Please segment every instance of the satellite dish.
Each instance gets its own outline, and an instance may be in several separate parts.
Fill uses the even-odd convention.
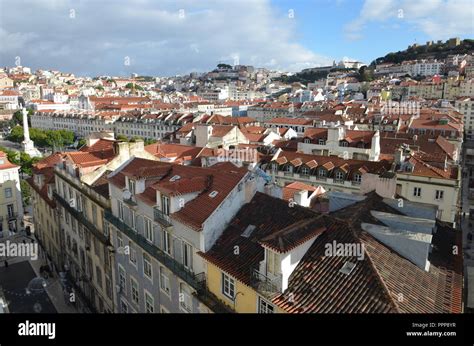
[[[131,198],[132,196],[131,192],[127,189],[123,191],[123,199],[127,200]]]

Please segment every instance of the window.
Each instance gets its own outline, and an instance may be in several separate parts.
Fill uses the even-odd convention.
[[[169,215],[170,211],[170,202],[169,197],[165,196],[162,196],[161,199],[162,207],[162,211],[165,215]]]
[[[120,220],[123,220],[124,211],[123,208],[123,203],[119,201],[118,202],[118,216]]]
[[[133,302],[138,305],[139,303],[139,295],[138,291],[139,287],[138,288],[138,283],[135,279],[131,277],[130,279],[131,287],[131,297]]]
[[[344,179],[344,173],[340,171],[337,171],[336,174],[336,180],[340,181]]]
[[[184,310],[190,312],[192,309],[191,293],[190,293],[189,289],[184,283],[180,283],[180,292],[179,297],[180,307]]]
[[[146,313],[154,313],[154,299],[151,294],[149,294],[145,289],[144,293],[145,301],[145,309]]]
[[[346,141],[342,141],[341,144],[342,147],[348,147],[348,143]]]
[[[307,167],[302,167],[301,172],[302,175],[309,175],[309,168]]]
[[[274,306],[267,301],[260,297],[258,297],[258,313],[274,313]]]
[[[358,174],[358,173],[354,175],[354,182],[357,183],[361,183],[361,174]]]
[[[106,276],[105,279],[105,285],[107,297],[112,299],[113,296],[112,287],[111,279],[110,278]]]
[[[6,198],[11,198],[12,196],[12,189],[10,188],[6,188],[4,189],[5,197]]]
[[[145,217],[144,218],[144,230],[145,238],[151,243],[153,243],[153,228],[152,221],[149,219]]]
[[[119,286],[121,287],[122,291],[125,291],[126,289],[126,274],[125,269],[121,266],[119,264]]]
[[[150,279],[152,279],[152,266],[151,259],[149,255],[145,253],[143,253],[143,267],[144,275]]]
[[[128,313],[128,306],[126,302],[122,299],[121,299],[120,303],[121,301],[120,307],[121,305],[121,312],[124,313]]]
[[[163,249],[167,254],[171,255],[171,247],[170,236],[169,232],[165,231],[163,231]]]
[[[222,293],[229,298],[233,300],[235,296],[235,282],[233,278],[224,273],[222,273]]]
[[[321,145],[325,145],[325,140],[321,138],[318,140],[318,144]]]
[[[183,264],[186,268],[191,269],[192,267],[192,246],[185,242],[183,242]]]
[[[99,287],[102,288],[102,272],[99,266],[96,266],[96,280]]]
[[[131,246],[131,243],[129,243],[129,249],[130,253],[129,256],[129,260],[135,267],[137,264],[136,250]]]
[[[92,221],[95,226],[97,226],[97,208],[95,204],[93,202],[91,206],[92,216]]]
[[[168,296],[170,293],[170,287],[169,278],[165,271],[165,269],[164,267],[160,267],[160,287]]]
[[[421,188],[419,187],[414,187],[413,194],[416,197],[421,197]]]
[[[324,168],[320,168],[322,169],[319,169],[318,174],[319,177],[325,177],[327,176],[327,172]]]
[[[135,211],[131,210],[130,217],[130,225],[132,229],[136,230],[136,215]]]
[[[444,196],[444,191],[442,190],[436,190],[435,195],[435,199],[438,200],[442,200]]]
[[[117,248],[122,248],[123,250],[123,241],[122,236],[120,232],[117,232]]]
[[[136,187],[135,182],[136,181],[129,179],[129,180],[129,190],[132,195],[134,195],[136,190],[135,185]]]
[[[267,271],[275,275],[279,274],[280,270],[280,259],[278,254],[274,252],[267,249],[266,252],[267,267]]]
[[[311,139],[307,138],[305,138],[304,141],[304,143],[308,143],[307,144],[311,143]]]
[[[286,165],[284,169],[285,172],[287,172],[291,173],[293,170],[293,166],[289,165]]]

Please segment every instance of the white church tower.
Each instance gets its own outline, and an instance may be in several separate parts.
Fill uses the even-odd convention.
[[[34,147],[34,142],[30,139],[29,132],[28,121],[27,112],[26,108],[23,108],[22,111],[23,119],[23,123],[24,139],[22,143],[22,147],[23,151],[32,157],[40,157],[42,156],[38,149]]]

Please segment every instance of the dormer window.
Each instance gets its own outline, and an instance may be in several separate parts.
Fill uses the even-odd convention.
[[[162,211],[165,215],[169,215],[170,211],[170,200],[168,196],[163,196],[165,195],[161,196],[161,205]]]
[[[311,139],[307,138],[305,138],[304,141],[304,143],[308,143],[307,144],[311,143]]]
[[[281,273],[281,269],[280,256],[279,254],[270,250],[266,249],[266,264],[267,272],[273,274],[273,275],[277,275]]]
[[[341,181],[343,180],[345,175],[344,174],[342,171],[336,171],[336,172],[335,176],[336,180]]]
[[[406,165],[405,168],[405,172],[412,172],[412,166],[410,165]]]
[[[321,177],[325,177],[327,176],[327,172],[326,169],[322,168],[318,170],[318,176]]]
[[[293,171],[293,166],[289,165],[286,165],[285,168],[285,172],[292,173]]]
[[[309,169],[308,167],[302,167],[301,170],[301,174],[304,175],[309,175],[310,170]]]
[[[272,170],[277,171],[278,170],[278,166],[280,166],[276,163],[273,163],[272,166]]]
[[[348,147],[348,142],[344,141],[341,141],[341,146],[344,147]]]
[[[128,181],[129,181],[128,187],[131,194],[134,195],[136,190],[136,182],[133,180],[129,179]]]
[[[327,142],[323,139],[321,137],[318,141],[318,144],[321,145],[325,145],[326,143]]]
[[[353,179],[355,183],[361,183],[362,178],[361,174],[357,173],[354,175],[354,179]]]

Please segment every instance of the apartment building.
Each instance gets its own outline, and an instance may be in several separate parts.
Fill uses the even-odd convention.
[[[80,151],[64,153],[63,160],[54,169],[56,189],[54,193],[54,199],[59,208],[61,217],[60,222],[61,232],[64,239],[64,262],[66,266],[68,276],[88,304],[87,311],[112,312],[116,310],[115,305],[114,272],[113,268],[114,258],[108,227],[104,220],[106,211],[110,210],[110,203],[107,176],[109,172],[114,170],[133,156],[139,156],[153,159],[155,158],[143,149],[143,142],[127,143],[103,138],[99,135],[87,138],[87,144]]]
[[[31,187],[31,204],[33,207],[33,220],[35,237],[49,256],[53,270],[64,271],[64,240],[62,236],[60,224],[60,215],[53,195],[56,190],[54,170],[55,165],[62,162],[63,153],[56,153],[42,159],[34,165],[32,177],[28,178],[27,181]]]
[[[117,280],[117,312],[129,313],[134,312],[178,313],[195,312],[226,312],[230,310],[206,289],[203,262],[196,252],[209,250],[242,205],[251,199],[257,190],[263,191],[265,182],[263,178],[243,168],[238,168],[230,163],[219,163],[210,168],[206,168],[178,165],[134,158],[108,176],[112,210],[105,215],[110,230],[115,253]]]
[[[338,156],[348,159],[352,159],[374,161],[378,161],[380,154],[380,135],[378,131],[367,131],[349,130],[343,126],[333,128],[309,128],[305,130],[303,137],[303,141],[298,143],[297,150],[302,153],[329,156]]]
[[[441,223],[426,218],[426,209],[413,203],[407,208],[398,207],[398,200],[383,198],[373,193],[348,203],[333,203],[337,206],[328,216],[298,205],[289,205],[287,201],[257,193],[250,203],[241,208],[214,246],[209,251],[198,253],[207,263],[208,289],[235,312],[251,313],[462,313],[462,264],[451,251],[444,251],[443,247],[451,248],[460,245],[460,238],[453,229]],[[240,249],[239,257],[234,255],[234,248]],[[348,252],[344,246],[350,244],[352,249]],[[439,290],[450,294],[439,295]]]
[[[457,223],[458,208],[461,184],[461,171],[458,165],[447,164],[447,162],[442,166],[427,163],[419,153],[407,147],[401,147],[395,153],[396,189],[396,194],[410,201],[433,205],[437,207],[437,213],[436,217],[440,220],[451,223]]]
[[[13,235],[23,229],[23,214],[24,214],[22,197],[20,185],[19,171],[20,167],[10,162],[5,153],[0,151],[0,239],[4,239]]]
[[[265,122],[263,125],[268,128],[278,128],[291,129],[295,131],[298,137],[302,137],[306,130],[311,128],[314,126],[314,122],[312,119],[302,118],[275,118]]]
[[[323,187],[326,191],[335,191],[359,194],[366,191],[367,186],[372,184],[374,187],[378,184],[383,184],[384,179],[384,173],[388,172],[391,168],[391,163],[385,160],[375,161],[366,161],[350,159],[346,159],[334,156],[328,156],[308,154],[297,152],[285,151],[279,148],[275,154],[265,167],[266,173],[270,175],[278,185],[283,186],[296,181],[310,185]]]
[[[474,98],[468,97],[461,97],[456,99],[454,103],[455,108],[461,113],[463,114],[464,126],[464,133],[466,134],[467,138],[472,139],[474,132]]]

